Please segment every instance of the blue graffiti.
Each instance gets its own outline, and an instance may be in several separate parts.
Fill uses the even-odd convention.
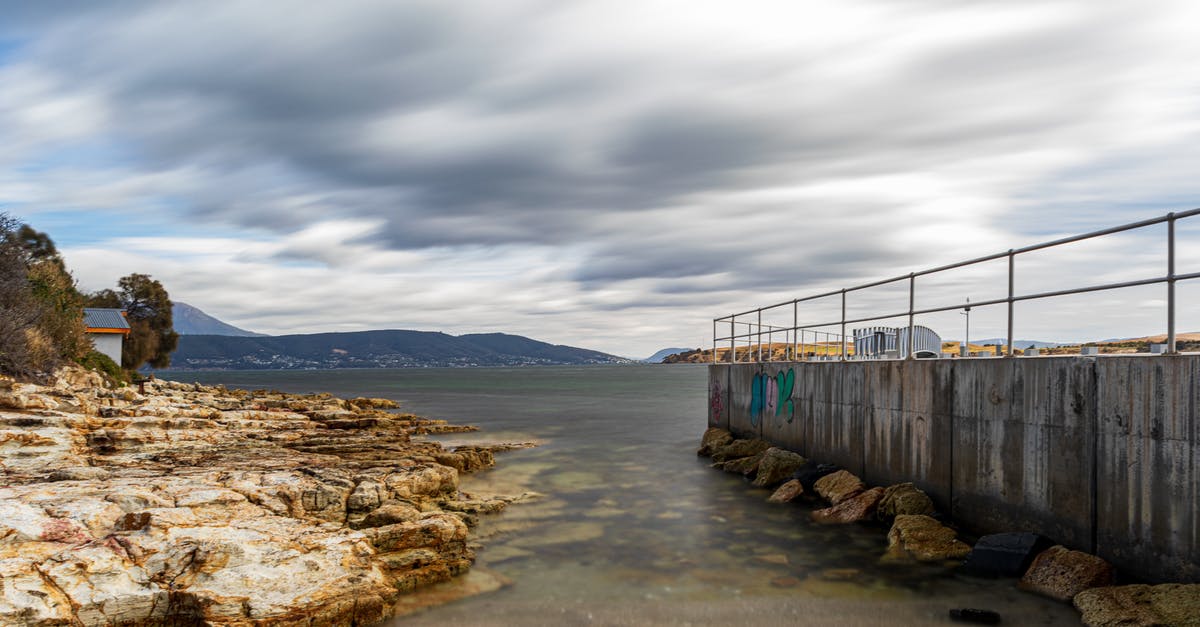
[[[791,423],[794,419],[794,403],[792,399],[795,381],[794,369],[789,369],[785,372],[781,371],[774,376],[763,373],[756,374],[752,382],[752,394],[750,410],[750,419],[752,426],[757,426],[760,418],[763,414],[772,415],[778,417],[786,411],[786,422]]]

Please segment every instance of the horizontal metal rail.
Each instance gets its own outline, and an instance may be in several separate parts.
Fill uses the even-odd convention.
[[[729,356],[731,361],[736,359],[738,340],[747,341],[746,353],[752,353],[750,342],[757,340],[759,361],[762,356],[763,334],[773,341],[775,334],[780,333],[794,345],[789,354],[796,355],[795,343],[803,344],[804,333],[823,334],[828,338],[836,337],[841,344],[840,359],[847,358],[845,325],[883,320],[908,316],[908,339],[912,342],[915,316],[950,311],[1004,304],[1008,304],[1006,354],[1013,356],[1013,305],[1019,302],[1165,283],[1168,287],[1167,320],[1167,354],[1176,353],[1175,312],[1175,284],[1179,281],[1199,279],[1200,272],[1175,275],[1175,223],[1179,220],[1200,215],[1200,208],[1188,210],[996,253],[841,289],[806,296],[713,319],[713,361],[717,356],[718,343],[729,342]],[[1163,276],[1028,294],[1014,294],[1016,256],[1027,253],[1147,227],[1164,223],[1168,225],[1167,249],[1168,255],[1167,274]],[[917,309],[915,305],[916,278],[1001,259],[1008,259],[1008,297]],[[909,309],[900,312],[852,318],[846,316],[847,294],[875,287],[902,282],[909,281]],[[841,298],[842,315],[838,320],[800,324],[798,318],[798,304],[837,296]],[[763,325],[762,313],[787,306],[792,306],[793,326]],[[818,332],[814,329],[841,326],[841,333]],[[729,335],[720,335],[718,329],[723,324],[729,324]],[[758,318],[754,321],[737,320],[752,314]],[[747,329],[745,333],[737,333],[739,324]],[[911,358],[913,351],[909,345],[907,354]]]

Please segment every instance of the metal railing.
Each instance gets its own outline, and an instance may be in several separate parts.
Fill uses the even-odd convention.
[[[731,362],[740,361],[737,357],[739,340],[746,340],[745,354],[756,357],[753,361],[763,361],[763,336],[769,341],[768,358],[773,354],[775,334],[781,334],[789,347],[785,349],[785,358],[791,360],[806,355],[803,342],[808,334],[813,334],[813,346],[823,346],[815,339],[822,333],[828,340],[835,337],[838,344],[837,359],[848,359],[846,325],[897,318],[907,316],[908,342],[903,355],[912,357],[915,316],[963,309],[965,305],[973,308],[1007,304],[1007,330],[1004,355],[1013,357],[1014,304],[1018,302],[1165,283],[1167,287],[1167,331],[1166,354],[1176,354],[1175,314],[1176,310],[1175,286],[1178,281],[1200,278],[1200,272],[1177,275],[1175,271],[1176,221],[1200,215],[1199,208],[1149,219],[997,253],[891,278],[826,292],[724,316],[713,320],[713,344],[712,361],[716,362],[720,343],[729,341],[728,357]],[[1027,294],[1015,294],[1014,289],[1016,258],[1023,254],[1155,225],[1167,223],[1167,267],[1165,276]],[[1007,297],[920,309],[916,308],[916,279],[920,277],[1007,258]],[[847,295],[870,288],[903,282],[908,281],[909,303],[907,311],[847,319]],[[800,325],[799,320],[799,304],[840,295],[841,301],[841,319]],[[762,314],[788,307],[792,308],[792,326],[763,325]],[[828,333],[816,330],[840,325],[840,333]],[[721,337],[718,329],[728,324],[729,334]],[[755,318],[751,321],[744,319],[752,314]]]

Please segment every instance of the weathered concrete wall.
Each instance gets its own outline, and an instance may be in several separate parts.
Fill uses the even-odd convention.
[[[1196,416],[1200,401],[1200,355],[1169,356],[1057,357],[1005,359],[723,364],[711,366],[709,425],[727,428],[740,437],[760,437],[820,461],[836,463],[878,486],[909,480],[930,494],[940,509],[977,533],[1035,530],[1071,547],[1097,553],[1123,570],[1152,581],[1200,581],[1200,444],[1197,440]]]

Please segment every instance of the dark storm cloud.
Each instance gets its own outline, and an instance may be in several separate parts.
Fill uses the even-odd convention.
[[[347,254],[506,251],[526,264],[513,272],[542,271],[592,297],[553,305],[618,310],[646,304],[692,306],[695,292],[731,299],[810,286],[836,286],[991,251],[1014,231],[1048,230],[1015,223],[1009,216],[1033,216],[1039,223],[1057,198],[1095,207],[1097,190],[1144,200],[1187,198],[1197,158],[1185,120],[1197,117],[1195,98],[1170,86],[1195,84],[1186,43],[1141,59],[1161,38],[1165,13],[1085,2],[907,2],[770,3],[736,9],[649,3],[562,3],[348,2],[295,5],[250,1],[175,3],[10,3],[0,34],[22,40],[16,78],[36,77],[27,90],[0,94],[0,130],[50,133],[43,111],[98,111],[69,138],[114,137],[131,155],[114,176],[135,179],[128,196],[150,196],[205,225],[235,225],[285,242],[265,253],[278,260],[335,264]],[[326,222],[361,225],[321,240]],[[1188,155],[1164,170],[1161,154]],[[1119,162],[1116,173],[1087,167]],[[1148,134],[1162,139],[1130,149]],[[1133,171],[1136,191],[1121,187]],[[45,186],[73,179],[68,171]]]

